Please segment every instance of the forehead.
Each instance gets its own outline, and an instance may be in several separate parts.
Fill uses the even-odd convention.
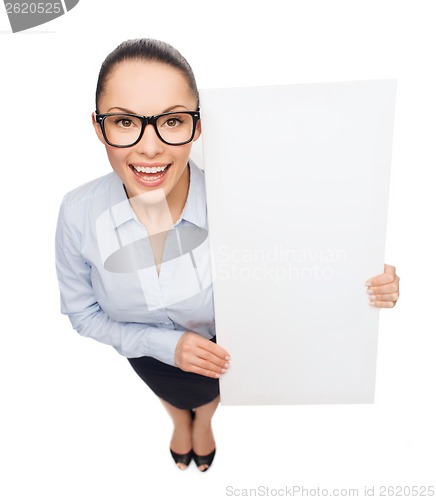
[[[105,91],[101,98],[102,113],[112,107],[118,107],[125,108],[140,114],[150,115],[159,113],[172,106],[179,105],[194,109],[195,100],[184,76],[181,71],[171,66],[156,62],[136,61],[124,61],[116,65],[109,74],[105,86]]]

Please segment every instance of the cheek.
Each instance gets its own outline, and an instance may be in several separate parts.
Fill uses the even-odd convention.
[[[109,146],[106,146],[106,150],[109,161],[113,169],[116,170],[117,168],[122,166],[126,164],[127,156],[127,154],[125,150],[118,148],[113,148]]]
[[[182,163],[187,163],[187,162],[189,158],[192,146],[192,143],[191,143],[181,146],[177,146],[178,150],[174,153],[178,160]]]

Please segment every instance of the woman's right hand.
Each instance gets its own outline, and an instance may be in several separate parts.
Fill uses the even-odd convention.
[[[180,338],[177,344],[175,352],[175,366],[184,371],[196,373],[205,376],[213,378],[218,378],[225,372],[229,365],[230,356],[228,352],[220,346],[196,333],[190,332],[185,332]]]

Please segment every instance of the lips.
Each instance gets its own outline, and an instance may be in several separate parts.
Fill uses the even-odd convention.
[[[172,164],[147,164],[139,163],[137,164],[130,164],[129,166],[135,175],[141,183],[147,187],[152,187],[161,183],[169,170]]]

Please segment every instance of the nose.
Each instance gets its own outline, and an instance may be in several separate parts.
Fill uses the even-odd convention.
[[[164,147],[164,143],[158,137],[154,128],[152,124],[146,124],[143,134],[139,142],[136,146],[138,152],[143,154],[150,158],[154,157],[163,151]]]

